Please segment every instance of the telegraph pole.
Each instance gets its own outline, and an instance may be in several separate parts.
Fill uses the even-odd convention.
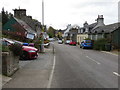
[[[42,33],[41,31],[42,36],[41,40],[42,44],[41,42],[41,48],[40,52],[44,52],[44,0],[42,0]]]
[[[42,24],[44,27],[44,0],[42,0]]]

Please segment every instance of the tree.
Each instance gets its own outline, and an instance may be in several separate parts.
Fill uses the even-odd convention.
[[[4,8],[2,8],[2,27],[6,22],[7,24],[8,19],[9,20],[8,16],[8,12],[6,11],[5,13]]]
[[[54,28],[50,26],[51,27],[49,27],[47,32],[50,38],[56,37],[55,36],[55,29]]]

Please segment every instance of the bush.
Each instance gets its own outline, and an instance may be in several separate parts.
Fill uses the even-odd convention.
[[[2,45],[2,52],[9,52],[9,47],[4,45]]]
[[[105,50],[105,45],[107,44],[107,40],[105,39],[101,39],[94,41],[94,44],[93,49],[98,50]]]
[[[86,40],[92,40],[89,38],[85,38],[87,39],[83,39]]]
[[[10,45],[9,48],[11,52],[12,50],[13,54],[13,55],[18,56],[20,56],[22,53],[22,45],[21,45],[17,43]]]

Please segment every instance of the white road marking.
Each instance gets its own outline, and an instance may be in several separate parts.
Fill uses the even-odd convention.
[[[118,54],[114,54],[110,52],[102,51],[101,52],[110,54],[116,56],[118,56]]]
[[[118,72],[113,72],[114,75],[120,76],[120,74],[116,73]]]
[[[54,55],[54,58],[52,70],[50,75],[49,80],[47,87],[48,88],[52,87],[51,86],[53,76],[55,67],[56,57]]]
[[[88,56],[86,56],[87,58],[93,61],[98,64],[102,64],[101,63],[93,59]]]

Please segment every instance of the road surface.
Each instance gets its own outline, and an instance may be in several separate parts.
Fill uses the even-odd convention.
[[[55,48],[55,66],[53,72],[54,72],[52,78],[51,86],[49,87],[54,88],[118,88],[118,76],[119,78],[118,69],[118,58],[117,56],[106,53],[100,52],[101,51],[96,51],[88,49],[80,49],[79,47],[75,46],[71,46],[63,44],[58,44],[56,43],[54,44]]]

